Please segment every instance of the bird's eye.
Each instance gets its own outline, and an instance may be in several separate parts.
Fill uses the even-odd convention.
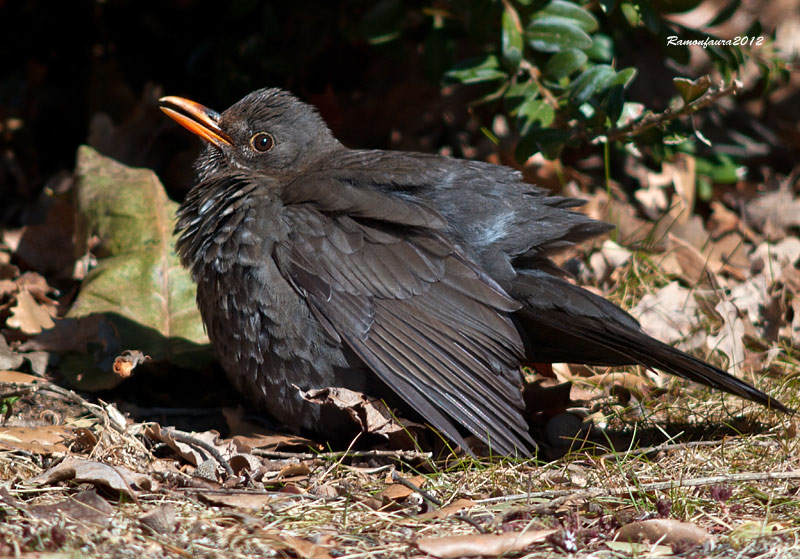
[[[259,152],[266,152],[270,150],[274,145],[274,141],[273,137],[269,134],[265,132],[260,132],[251,137],[250,143],[253,149]]]

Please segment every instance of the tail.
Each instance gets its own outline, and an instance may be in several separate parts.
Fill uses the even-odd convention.
[[[617,365],[637,363],[650,368],[655,368],[753,401],[772,409],[787,413],[795,411],[760,390],[716,367],[653,338],[642,331],[637,321],[618,307],[603,298],[544,272],[526,270],[520,272],[511,285],[510,294],[525,305],[516,314],[530,360],[542,362],[566,362],[599,365]]]

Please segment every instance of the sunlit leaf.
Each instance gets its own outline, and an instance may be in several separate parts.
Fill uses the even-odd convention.
[[[533,21],[527,28],[528,42],[533,49],[544,52],[556,52],[571,48],[586,49],[592,45],[592,39],[573,21],[558,17],[553,16]]]

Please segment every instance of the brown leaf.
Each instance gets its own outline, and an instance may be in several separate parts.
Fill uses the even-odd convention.
[[[415,518],[427,520],[434,520],[443,519],[475,506],[475,502],[466,498],[461,498],[440,509],[433,510],[419,515]]]
[[[19,384],[31,384],[44,381],[45,379],[37,376],[18,372],[16,371],[10,371],[0,370],[0,383]]]
[[[51,305],[42,305],[37,302],[27,289],[22,288],[18,293],[16,303],[11,309],[12,316],[7,321],[8,326],[19,329],[26,334],[36,334],[40,332],[44,329],[51,329],[54,325],[53,318],[56,313],[55,307]]]
[[[501,534],[479,534],[439,537],[420,538],[417,542],[418,548],[423,552],[441,559],[455,559],[459,557],[488,556],[495,556],[523,550],[533,543],[543,541],[549,536],[557,532],[554,528],[544,530],[532,530],[524,532],[508,532]]]
[[[300,559],[332,559],[332,556],[325,546],[313,543],[310,541],[293,536],[289,534],[278,534],[271,533],[262,535],[263,539],[274,542],[280,547],[284,549],[288,549],[295,553]]]
[[[236,493],[221,494],[203,493],[199,495],[201,499],[211,505],[232,507],[252,511],[265,509],[269,505],[285,499],[274,494]]]
[[[44,425],[36,427],[24,427],[18,426],[0,427],[0,448],[22,450],[42,454],[50,454],[54,452],[67,452],[68,448],[65,443],[74,438],[74,428],[61,425]]]
[[[46,485],[69,480],[81,483],[89,483],[106,487],[112,490],[131,496],[140,491],[155,489],[156,484],[149,476],[137,473],[121,466],[113,466],[96,461],[81,459],[73,457],[67,457],[60,463],[41,474],[27,481],[35,485]]]
[[[30,506],[27,510],[29,514],[37,518],[57,521],[63,516],[80,523],[98,525],[102,527],[109,526],[114,510],[110,504],[93,490],[88,490],[64,500],[51,504]]]
[[[386,482],[390,484],[376,495],[376,498],[380,499],[384,502],[393,501],[400,501],[415,493],[415,491],[409,487],[405,485],[397,483],[392,483],[391,477],[388,477]],[[415,476],[407,479],[409,482],[417,487],[421,488],[426,480],[424,476]]]
[[[151,529],[154,533],[164,535],[172,533],[176,525],[176,510],[174,506],[170,504],[166,504],[157,507],[141,515],[139,518],[141,524]]]
[[[129,377],[136,366],[141,364],[150,359],[150,357],[145,355],[140,351],[136,350],[125,350],[121,355],[116,358],[112,367],[114,373],[123,378]]]
[[[692,286],[703,283],[710,286],[715,286],[717,283],[709,261],[701,252],[687,242],[670,233],[668,236],[668,250],[675,255],[683,273],[683,278]]]
[[[618,540],[633,542],[648,542],[653,543],[657,542],[665,544],[690,543],[696,545],[700,545],[714,538],[706,530],[694,524],[679,521],[672,519],[651,519],[631,523],[621,528],[616,536]]]

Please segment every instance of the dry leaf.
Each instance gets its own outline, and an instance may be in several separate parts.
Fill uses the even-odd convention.
[[[295,553],[300,559],[332,559],[332,556],[326,547],[288,534],[271,534],[263,534],[262,538],[266,540],[270,540],[278,544],[285,549],[289,549]]]
[[[7,321],[8,326],[19,329],[26,334],[36,334],[40,332],[44,329],[51,329],[54,325],[53,318],[56,313],[55,307],[51,305],[40,305],[26,289],[20,289],[18,294],[16,303],[11,309],[12,316]]]
[[[70,480],[79,483],[89,483],[106,487],[112,490],[131,496],[142,490],[154,490],[157,484],[147,475],[134,472],[122,466],[113,466],[96,461],[76,458],[70,456],[55,466],[27,482],[36,485],[45,485]]]
[[[130,376],[134,368],[139,365],[150,359],[150,357],[145,355],[140,351],[136,350],[125,350],[121,355],[116,358],[112,367],[113,372],[122,378],[126,378]]]
[[[647,293],[632,310],[632,314],[638,318],[643,330],[650,335],[661,341],[671,344],[677,344],[680,349],[687,350],[698,348],[705,342],[705,332],[700,331],[687,338],[687,333],[692,332],[695,326],[699,321],[699,309],[691,291],[681,286],[676,282],[672,282],[655,293],[655,295]]]
[[[418,548],[423,552],[441,559],[454,559],[460,557],[489,556],[496,556],[507,553],[521,551],[533,543],[543,541],[549,536],[559,531],[554,529],[534,530],[522,532],[508,532],[501,534],[480,534],[422,538],[417,541]]]
[[[743,338],[745,334],[745,326],[739,315],[736,305],[729,301],[720,301],[715,308],[723,320],[723,325],[718,334],[714,336],[708,336],[706,342],[709,349],[721,351],[728,359],[728,371],[736,372],[745,358],[745,351]]]
[[[670,546],[645,544],[632,542],[612,541],[603,543],[612,550],[627,554],[625,556],[646,558],[655,557],[669,557],[674,555],[672,548]]]
[[[476,503],[469,499],[465,498],[461,498],[439,509],[433,510],[416,516],[417,519],[432,520],[437,520],[446,518],[459,513],[464,510],[474,507]]]
[[[651,519],[643,521],[634,522],[620,528],[617,535],[617,540],[632,542],[644,542],[669,544],[686,543],[701,545],[708,541],[712,541],[713,537],[704,529],[694,524],[679,521],[672,519]]]
[[[32,517],[56,521],[60,520],[63,516],[80,523],[98,525],[106,528],[110,523],[114,510],[110,504],[93,490],[81,492],[72,497],[55,503],[44,505],[35,505],[28,507],[27,511]]]
[[[46,381],[42,377],[13,371],[0,370],[0,383],[19,384],[31,384]]]
[[[383,502],[394,501],[400,501],[415,493],[415,491],[409,487],[405,485],[397,483],[393,483],[390,475],[385,482],[390,484],[375,496]],[[420,489],[426,480],[424,476],[414,476],[406,480]]]
[[[0,427],[0,448],[22,450],[42,454],[50,454],[54,452],[67,452],[68,448],[65,443],[74,438],[75,430],[71,427],[60,425],[45,425],[36,427],[24,427],[18,426]]]
[[[139,518],[141,524],[151,529],[154,533],[164,535],[174,532],[176,525],[176,510],[174,506],[170,504],[166,504],[155,508],[141,515]]]
[[[201,493],[200,498],[208,504],[216,506],[225,506],[237,508],[250,511],[263,510],[269,505],[285,499],[274,494],[238,493],[213,494],[209,493]]]

